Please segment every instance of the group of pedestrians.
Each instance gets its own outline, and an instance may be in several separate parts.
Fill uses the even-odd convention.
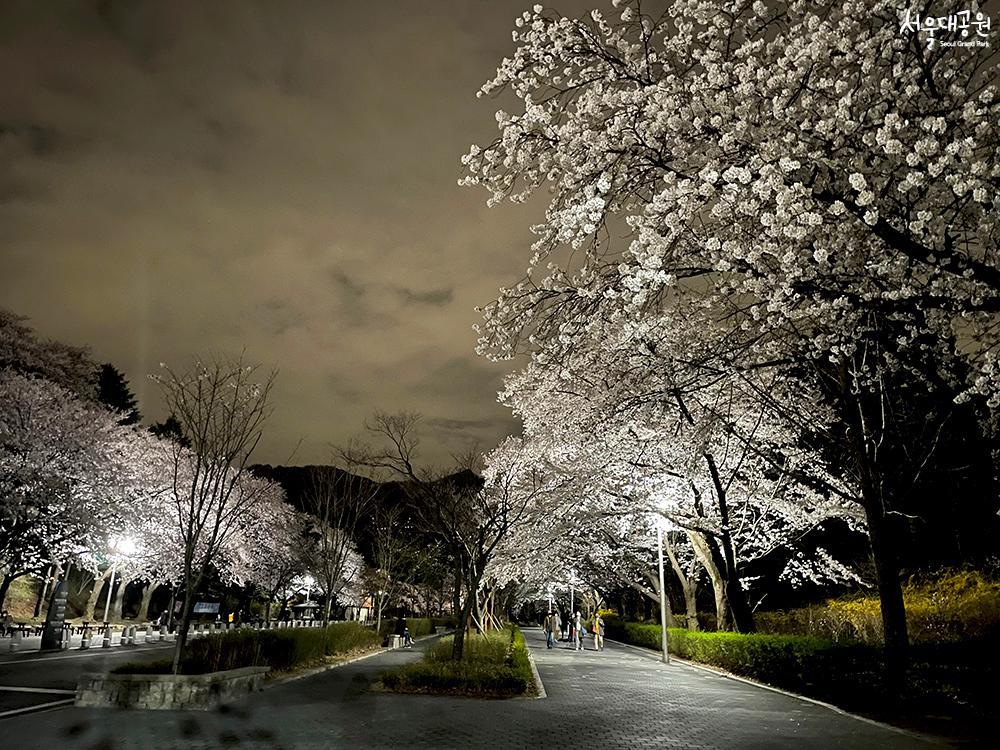
[[[584,642],[587,632],[587,625],[580,611],[576,610],[571,617],[563,617],[557,610],[553,609],[544,617],[543,626],[546,637],[546,645],[548,649],[554,648],[556,640],[572,642],[575,650],[586,650]],[[593,638],[594,650],[603,650],[604,644],[604,622],[600,614],[596,614],[590,626],[590,632]]]

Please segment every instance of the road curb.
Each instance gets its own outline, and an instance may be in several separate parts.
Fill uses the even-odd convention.
[[[528,651],[529,662],[535,683],[537,695],[530,697],[522,697],[522,699],[533,700],[548,698],[542,681],[532,654]]]
[[[850,712],[833,704],[743,677],[718,668],[690,661],[670,654],[671,665],[675,662],[684,666],[780,694],[822,707],[844,716],[924,742],[942,747],[952,747],[944,739],[906,729]],[[607,638],[605,640],[630,649],[644,656],[652,658],[662,664],[659,653],[641,647]]]

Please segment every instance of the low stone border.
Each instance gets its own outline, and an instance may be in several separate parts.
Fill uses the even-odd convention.
[[[548,698],[534,659],[529,650],[528,657],[535,683],[536,689],[536,695],[532,696],[524,696],[521,698],[530,700]]]
[[[78,681],[75,702],[75,706],[168,710],[207,710],[260,689],[269,667],[246,667],[238,669],[196,675],[92,673],[82,675]]]

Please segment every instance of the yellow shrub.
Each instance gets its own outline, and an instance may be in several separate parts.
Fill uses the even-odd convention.
[[[926,581],[912,581],[903,587],[904,600],[911,642],[924,643],[988,638],[1000,632],[1000,582],[991,580],[978,571],[951,571]],[[839,641],[859,641],[867,643],[881,643],[883,636],[878,597],[865,596],[833,599],[821,605],[782,612],[765,612],[757,615],[757,625],[762,632],[811,635]]]

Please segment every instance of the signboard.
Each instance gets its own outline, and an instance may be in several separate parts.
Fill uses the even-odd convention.
[[[192,611],[195,614],[218,614],[220,607],[220,602],[196,602]]]
[[[65,581],[60,581],[55,588],[51,599],[43,631],[41,647],[42,650],[57,649],[61,647],[62,630],[66,614],[66,608],[68,593]]]

